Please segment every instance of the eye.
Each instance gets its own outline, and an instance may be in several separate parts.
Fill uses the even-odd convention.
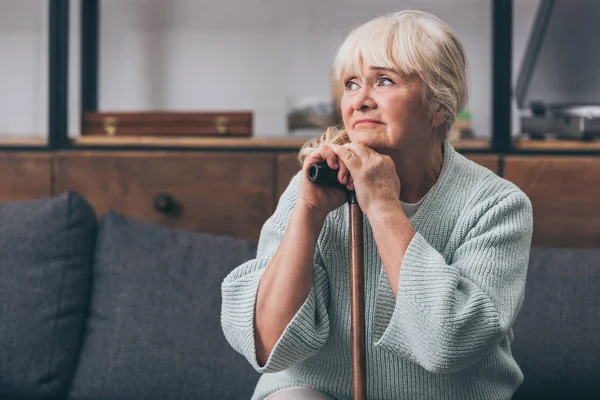
[[[396,83],[389,78],[385,77],[382,77],[378,79],[378,85],[381,86],[390,86],[395,84]]]
[[[355,82],[351,80],[350,80],[345,83],[345,85],[346,89],[351,91],[359,89],[358,88],[358,84]]]

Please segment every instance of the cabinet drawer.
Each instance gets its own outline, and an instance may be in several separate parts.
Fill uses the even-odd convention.
[[[534,225],[533,244],[542,246],[565,247],[600,247],[600,185],[600,159],[591,157],[537,156],[522,157],[516,156],[505,157],[504,176],[522,189],[529,196],[533,207]]]
[[[52,167],[51,155],[35,153],[25,153],[5,152],[0,154],[0,201],[21,201],[42,198],[51,196]]]
[[[56,192],[74,190],[86,197],[94,207],[99,216],[110,209],[134,218],[175,228],[228,235],[257,241],[261,227],[274,210],[273,194],[274,182],[273,172],[274,155],[266,153],[257,154],[221,153],[127,152],[111,153],[84,152],[64,153],[56,155]]]

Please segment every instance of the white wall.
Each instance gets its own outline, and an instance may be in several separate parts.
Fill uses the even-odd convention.
[[[0,135],[45,136],[47,131],[48,77],[47,55],[48,47],[48,22],[48,1],[30,0],[0,0]]]
[[[329,71],[336,48],[351,27],[378,14],[405,8],[416,8],[432,12],[445,20],[456,29],[466,48],[469,62],[470,101],[467,107],[471,111],[476,134],[485,137],[491,133],[491,0],[245,0],[221,0],[217,2],[202,0],[103,0],[101,4],[100,105],[101,110],[225,110],[248,109],[255,112],[255,132],[257,136],[286,135],[286,101],[293,96],[329,97]],[[0,78],[0,134],[24,135],[45,134],[47,129],[47,2],[32,0],[0,0],[0,58],[3,72]],[[78,45],[78,1],[71,1],[71,11],[70,134],[75,137],[79,132]],[[515,0],[515,71],[517,71],[538,0]]]

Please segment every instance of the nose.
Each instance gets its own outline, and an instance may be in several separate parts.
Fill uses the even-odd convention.
[[[359,111],[363,111],[376,108],[376,103],[372,97],[370,89],[368,85],[364,85],[354,97],[353,106],[354,110]]]

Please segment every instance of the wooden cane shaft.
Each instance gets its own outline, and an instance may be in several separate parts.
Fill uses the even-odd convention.
[[[364,249],[363,236],[363,214],[358,204],[349,204],[350,225],[349,229],[350,237],[350,275],[351,297],[351,333],[352,355],[352,400],[366,400],[366,363],[365,340],[365,304],[364,281],[364,262],[363,253]]]

